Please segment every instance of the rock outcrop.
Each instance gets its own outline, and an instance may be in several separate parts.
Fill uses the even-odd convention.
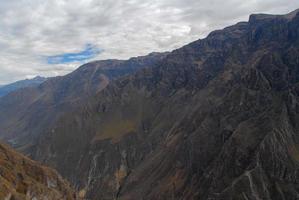
[[[7,147],[6,145],[0,144],[0,199],[3,200],[44,200],[48,199],[55,200],[75,200],[80,198],[76,196],[76,193],[71,188],[69,184],[64,180],[53,170],[47,167],[42,166],[36,162],[29,159]]]

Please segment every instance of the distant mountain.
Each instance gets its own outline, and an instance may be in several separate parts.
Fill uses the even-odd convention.
[[[36,162],[29,159],[7,147],[6,145],[0,144],[0,199],[3,200],[40,199],[63,200],[73,200],[77,199],[75,193],[71,188],[69,184],[58,175],[57,172],[49,168],[42,166]]]
[[[286,15],[271,15],[261,14],[251,15],[248,22],[244,22],[210,33],[207,38],[195,41],[166,55],[133,59],[126,61],[103,61],[86,64],[67,76],[51,79],[38,87],[15,92],[0,99],[0,124],[1,136],[12,143],[22,151],[28,153],[34,158],[56,169],[73,184],[80,194],[86,194],[86,199],[153,200],[189,199],[216,200],[230,199],[251,200],[265,199],[269,200],[298,199],[299,193],[299,23],[298,10]],[[119,73],[118,69],[123,69],[129,66],[134,66],[130,73]]]
[[[27,79],[19,81],[6,85],[1,85],[0,88],[0,97],[7,95],[9,93],[22,88],[36,86],[42,83],[48,79],[43,77],[37,76],[35,78],[31,79]]]

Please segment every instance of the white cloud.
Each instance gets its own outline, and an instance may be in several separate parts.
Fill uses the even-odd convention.
[[[105,51],[93,59],[121,58],[121,59],[149,53],[153,51],[161,51],[172,50],[192,41],[206,36],[210,31],[227,26],[242,20],[247,20],[249,14],[260,12],[280,14],[289,12],[299,7],[299,0],[229,0],[225,1],[221,0],[8,0],[0,0],[0,84],[14,81],[35,75],[51,76],[62,75],[71,71],[82,63],[48,64],[45,57],[83,51],[86,44],[92,44]]]

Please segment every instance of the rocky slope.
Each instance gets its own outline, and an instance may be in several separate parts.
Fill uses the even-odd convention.
[[[65,112],[46,130],[38,134],[36,148],[32,149],[32,157],[55,168],[75,186],[86,199],[135,199],[220,199],[273,199],[298,199],[299,195],[298,177],[299,173],[298,107],[299,97],[299,17],[298,10],[286,15],[252,15],[248,22],[242,22],[222,30],[214,31],[205,39],[196,41],[170,53],[153,67],[113,81],[96,95],[91,95],[70,112]],[[35,122],[30,120],[26,124]]]
[[[75,192],[70,188],[69,184],[65,181],[53,170],[43,166],[31,160],[12,150],[8,147],[0,143],[0,199],[5,200],[16,200],[33,199],[40,200],[44,199],[59,200],[63,199],[68,200],[73,200],[77,199]]]
[[[39,85],[48,79],[43,77],[38,76],[32,79],[29,79],[18,81],[17,82],[6,85],[0,86],[0,97],[4,96],[16,90],[28,87],[33,87]]]
[[[52,78],[49,79],[39,86],[21,89],[0,98],[0,137],[11,144],[20,151],[29,155],[33,150],[37,137],[44,132],[51,130],[52,125],[56,122],[58,118],[66,112],[70,113],[89,98],[106,87],[110,83],[108,82],[121,76],[125,76],[138,70],[152,65],[164,57],[167,53],[153,53],[146,56],[137,57],[127,60],[113,60],[97,61],[86,64],[82,66],[75,71],[65,76]]]

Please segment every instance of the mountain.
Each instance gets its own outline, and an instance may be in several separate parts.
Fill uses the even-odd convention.
[[[105,88],[109,83],[109,81],[134,72],[137,70],[151,65],[164,57],[168,53],[151,53],[150,55],[133,58],[126,60],[113,60],[97,61],[86,64],[82,66],[75,71],[65,76],[50,78],[46,81],[38,86],[25,88],[21,90],[17,90],[1,98],[0,99],[0,137],[9,142],[12,146],[26,154],[30,154],[36,143],[36,138],[45,132],[52,130],[52,125],[65,113],[70,113],[89,98]]]
[[[0,97],[7,95],[9,93],[22,88],[36,86],[44,82],[44,81],[48,79],[43,77],[37,76],[35,78],[31,79],[27,79],[19,81],[6,85],[1,85],[0,88]]]
[[[37,199],[44,199],[59,200],[63,199],[68,200],[75,200],[76,196],[75,192],[70,188],[69,184],[65,181],[53,170],[46,167],[42,166],[36,162],[29,159],[7,147],[6,145],[0,144],[0,199],[5,200]]]
[[[125,76],[119,76],[108,84],[89,93],[80,88],[86,79],[93,81],[86,65],[73,73],[57,80],[47,81],[35,90],[10,95],[0,100],[0,114],[0,127],[4,138],[15,141],[19,144],[24,133],[27,145],[31,141],[30,153],[33,158],[55,168],[75,186],[86,199],[156,199],[214,199],[218,200],[227,199],[272,199],[298,199],[299,193],[298,177],[299,173],[299,120],[299,9],[286,15],[275,15],[259,14],[251,15],[248,22],[244,22],[210,33],[207,38],[196,41],[172,52],[151,63],[145,68]],[[40,89],[44,91],[42,101],[55,102],[47,105],[47,110],[34,96],[40,93]],[[52,111],[56,121],[44,120],[45,116]],[[79,98],[79,103],[72,101],[75,97]],[[44,124],[35,121],[43,119]],[[22,114],[17,113],[26,107]],[[37,129],[35,125],[46,128]],[[54,82],[55,86],[49,87]]]

